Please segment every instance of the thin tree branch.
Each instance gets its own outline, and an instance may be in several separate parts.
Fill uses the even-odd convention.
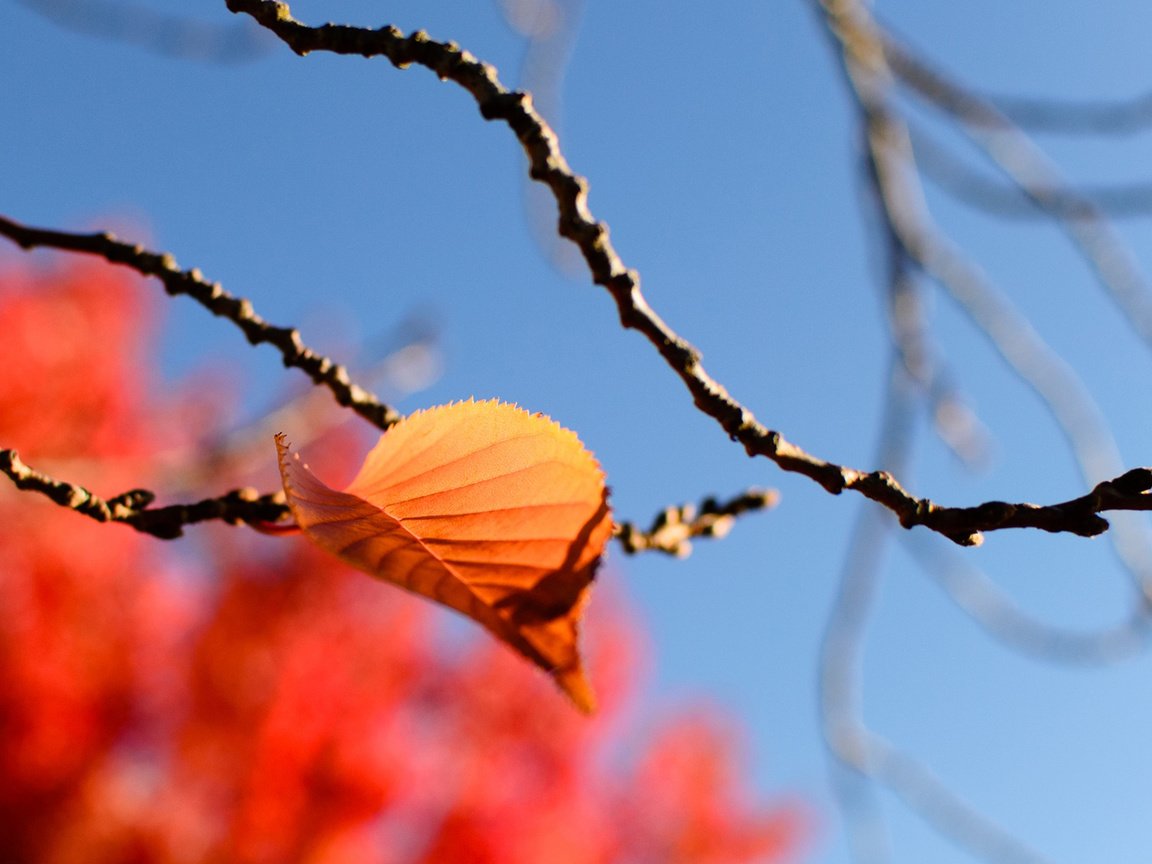
[[[298,393],[268,408],[262,415],[249,419],[241,425],[215,434],[199,442],[190,450],[186,447],[159,451],[156,461],[160,468],[161,485],[171,496],[198,489],[220,477],[242,476],[267,463],[268,443],[279,430],[292,429],[294,447],[300,449],[354,418],[333,407],[330,393],[315,387],[307,387]],[[427,387],[439,376],[440,354],[437,331],[430,323],[414,317],[398,324],[388,341],[402,346],[387,348],[385,357],[355,371],[358,379],[392,397],[403,396]]]
[[[182,536],[183,526],[216,519],[231,524],[247,523],[275,534],[276,523],[286,522],[292,516],[281,491],[262,495],[249,487],[193,503],[151,508],[157,494],[148,489],[135,489],[105,500],[82,486],[57,479],[30,467],[21,460],[15,449],[0,449],[0,473],[7,475],[18,489],[42,494],[57,504],[100,522],[120,522],[159,539],[174,539]],[[780,498],[775,490],[750,489],[724,502],[708,497],[698,505],[688,504],[668,507],[657,516],[648,530],[642,530],[629,521],[616,525],[613,536],[628,554],[656,551],[683,558],[691,553],[691,539],[704,537],[720,539],[728,534],[737,516],[773,507]]]
[[[217,63],[237,63],[250,61],[267,55],[270,46],[260,31],[244,27],[230,26],[157,12],[143,5],[115,0],[15,0],[19,4],[65,29],[104,39],[131,44],[157,54],[175,59]]]
[[[526,38],[525,52],[519,71],[520,89],[531,92],[535,108],[551,122],[554,132],[561,133],[563,106],[563,83],[572,57],[580,22],[583,16],[585,0],[499,0],[508,26]],[[579,252],[553,229],[554,204],[548,191],[524,177],[523,194],[525,214],[533,241],[556,271],[570,278],[578,277],[582,271]]]
[[[1140,654],[1147,650],[1152,621],[1144,604],[1138,605],[1116,625],[1092,630],[1076,630],[1049,625],[1026,614],[999,587],[971,562],[952,551],[930,535],[907,534],[902,537],[902,544],[931,579],[943,590],[950,600],[989,635],[1014,650],[1040,660],[1055,663],[1089,665],[1111,664]]]
[[[1130,135],[1142,132],[1152,126],[1152,92],[1145,92],[1127,99],[1113,100],[1059,100],[985,93],[982,98],[994,104],[1017,124],[1034,132],[1058,133],[1068,135]]]
[[[832,781],[854,858],[861,864],[884,864],[891,859],[890,841],[874,787],[871,764],[867,758],[866,737],[869,733],[863,721],[863,680],[861,666],[863,646],[888,550],[891,524],[876,507],[865,505],[859,508],[843,559],[839,580],[820,645],[818,703],[823,741],[833,761]],[[908,465],[914,420],[913,396],[924,394],[897,351],[889,365],[877,445],[877,461],[898,471]],[[907,261],[896,246],[888,245],[889,300],[896,298],[895,284],[906,277]]]
[[[1070,439],[1086,477],[1115,454],[1091,399],[1077,379],[978,272],[934,229],[924,203],[906,126],[890,102],[893,79],[877,29],[866,3],[855,0],[816,0],[826,28],[836,48],[858,106],[869,159],[870,177],[888,231],[893,283],[903,278],[905,256],[947,288],[994,343],[1006,361],[1037,391]],[[861,660],[866,629],[879,580],[881,557],[889,525],[867,507],[858,521],[823,644],[820,687],[823,728],[827,748],[849,773],[837,787],[850,825],[854,849],[861,861],[886,861],[889,855],[871,783],[884,784],[944,836],[987,860],[1033,864],[1045,859],[957,796],[922,764],[867,728],[863,718]],[[880,463],[898,470],[908,460],[909,414],[900,376],[893,374],[889,382]],[[1122,476],[1122,486],[1144,482],[1130,472]],[[1135,575],[1139,562],[1135,556],[1127,562]],[[908,371],[908,364],[895,364],[895,371]],[[1091,494],[1109,491],[1099,483]],[[862,782],[849,786],[853,772]]]
[[[634,554],[645,551],[657,551],[679,558],[689,557],[692,549],[691,539],[703,537],[721,538],[727,535],[739,515],[773,507],[778,503],[779,495],[775,490],[750,489],[722,503],[713,497],[705,498],[699,505],[687,504],[665,508],[654,520],[647,530],[639,529],[632,521],[615,525],[614,536],[620,543],[625,553]]]
[[[1073,218],[1062,205],[1074,193],[1058,169],[1028,136],[993,106],[956,82],[888,34],[877,31],[883,53],[891,63],[892,72],[915,93],[956,120],[966,134],[1036,206],[1054,218],[1091,268],[1099,282],[1145,344],[1152,350],[1152,292],[1133,255],[1112,227],[1099,207],[1085,198]]]
[[[268,0],[226,0],[230,11],[249,14],[301,55],[316,51],[386,58],[399,69],[415,63],[464,88],[474,97],[484,119],[505,121],[522,144],[530,163],[530,177],[549,186],[559,206],[559,233],[579,246],[595,283],[604,286],[615,299],[622,326],[644,334],[690,391],[698,409],[715,420],[751,456],[766,456],[784,470],[808,476],[834,495],[851,489],[895,512],[904,528],[922,524],[963,546],[982,543],[982,531],[1024,527],[1094,536],[1107,530],[1108,522],[1096,514],[1099,509],[1148,509],[1151,499],[1127,490],[1138,484],[1128,473],[1115,484],[1102,484],[1091,496],[1052,506],[991,502],[968,508],[944,507],[910,494],[886,471],[864,472],[817,458],[761,424],[750,410],[729,395],[704,369],[699,351],[670,328],[647,303],[642,294],[638,272],[627,269],[609,240],[608,226],[594,219],[587,205],[588,182],[571,171],[552,130],[534,108],[529,94],[509,91],[501,83],[495,69],[452,43],[437,43],[420,30],[408,37],[391,25],[377,30],[330,24],[312,28],[293,18],[288,4]]]
[[[1127,98],[1115,99],[1076,99],[1033,97],[983,91],[968,90],[972,94],[1020,127],[1035,133],[1052,133],[1071,136],[1120,136],[1137,134],[1152,127],[1152,91],[1146,91]],[[885,21],[882,32],[886,45],[905,42]]]
[[[1042,207],[1016,184],[1001,182],[972,167],[919,130],[910,130],[917,162],[927,179],[961,203],[998,217],[1016,219],[1098,219],[1102,214],[1113,220],[1141,218],[1152,215],[1152,183],[1143,182],[1123,183],[1105,186],[1083,186],[1039,190],[1044,202]]]
[[[289,514],[282,492],[263,495],[250,488],[240,489],[194,503],[151,508],[156,493],[143,489],[135,489],[105,500],[81,486],[52,478],[27,466],[13,449],[2,449],[0,453],[0,473],[6,474],[19,489],[38,492],[60,505],[100,522],[118,522],[127,524],[140,532],[162,539],[173,539],[182,536],[184,526],[205,521],[220,520],[230,523],[275,523]]]
[[[1012,835],[950,790],[946,784],[923,763],[868,729],[861,729],[858,752],[871,777],[891,790],[911,808],[917,811],[943,835],[982,859],[1003,864],[1050,864],[1051,859]]]
[[[837,41],[846,73],[859,105],[874,181],[886,224],[905,253],[943,286],[987,336],[1008,365],[1037,393],[1069,440],[1086,483],[1097,483],[1124,470],[1115,443],[1091,394],[1069,366],[1059,358],[1003,296],[935,229],[925,204],[906,126],[890,101],[894,77],[887,64],[880,32],[859,3],[830,1],[823,5],[829,31]],[[1146,538],[1125,525],[1113,539],[1119,553],[1142,591],[1147,592],[1152,581]]]
[[[889,221],[911,256],[946,289],[990,339],[1005,361],[1043,400],[1068,439],[1086,484],[1120,473],[1123,464],[1115,440],[1093,396],[1077,375],[1044,341],[1003,295],[935,227],[925,207],[906,126],[891,107],[888,95],[895,77],[887,65],[888,51],[902,51],[872,23],[855,31],[852,42],[844,42],[860,77],[868,81],[856,91],[869,118],[871,152],[880,164]],[[966,130],[1038,206],[1044,206],[1044,191],[1063,186],[1063,180],[1038,149],[991,107],[977,101],[964,90],[906,52],[900,54],[905,81],[932,101],[943,100]],[[1099,280],[1147,344],[1152,348],[1152,296],[1129,253],[1097,210],[1091,219],[1060,219],[1063,228],[1091,264]],[[1122,519],[1111,536],[1117,553],[1144,595],[1152,597],[1152,545],[1146,524]],[[970,121],[978,117],[998,126],[986,131]]]
[[[714,419],[752,455],[766,456],[785,470],[804,474],[835,494],[851,488],[895,512],[904,528],[922,524],[962,545],[977,545],[982,531],[1024,527],[1094,536],[1108,529],[1108,522],[1096,514],[1110,509],[1152,510],[1152,498],[1143,494],[1152,486],[1149,469],[1136,469],[1097,486],[1091,494],[1056,505],[1012,504],[995,501],[967,508],[944,507],[911,495],[887,472],[867,473],[818,459],[762,425],[703,370],[698,351],[669,328],[642,298],[637,273],[626,269],[609,242],[607,227],[593,220],[586,207],[587,183],[571,172],[550,129],[533,109],[529,95],[505,91],[492,69],[451,44],[435,43],[421,33],[405,38],[394,27],[375,31],[332,25],[311,29],[292,19],[285,5],[263,0],[230,0],[230,9],[249,12],[301,54],[316,50],[386,56],[398,67],[415,61],[466,87],[477,100],[485,117],[507,121],[529,153],[533,177],[550,185],[561,211],[560,232],[580,246],[596,282],[608,288],[617,302],[623,325],[646,335],[689,388],[698,407]],[[98,255],[162,280],[169,294],[186,294],[239,326],[253,345],[268,341],[280,350],[286,365],[303,369],[316,383],[329,387],[339,401],[384,430],[399,420],[399,414],[350,381],[345,369],[302,345],[297,330],[271,326],[253,311],[251,305],[203,279],[198,270],[180,271],[173,258],[120,242],[109,234],[84,235],[30,228],[0,217],[0,232],[25,248],[44,246]]]
[[[841,771],[834,773],[835,786],[855,858],[863,864],[883,864],[891,859],[891,850],[873,784],[885,785],[945,837],[984,860],[1022,864],[1044,864],[1047,860],[955,794],[925,766],[870,729],[864,721],[861,662],[866,634],[880,583],[883,561],[891,535],[891,522],[878,518],[877,508],[865,506],[858,515],[844,560],[840,583],[821,646],[819,690],[821,726],[826,747]],[[911,385],[902,363],[894,362],[889,377],[878,447],[878,462],[903,471],[909,461],[912,434]],[[899,250],[893,250],[892,259],[899,262]]]
[[[895,80],[887,65],[882,36],[859,3],[837,4],[837,14],[844,16],[831,29],[837,36],[864,119],[877,187],[891,231],[910,256],[946,289],[990,339],[1007,363],[1043,400],[1068,439],[1086,484],[1091,484],[1124,470],[1115,440],[1091,394],[1071,368],[1047,346],[1029,324],[966,258],[934,227],[923,198],[905,124],[893,108],[889,95]],[[1120,519],[1110,536],[1115,550],[1139,591],[1132,614],[1133,619],[1148,615],[1152,586],[1152,564],[1147,526],[1140,520]]]
[[[249,300],[233,296],[216,283],[207,281],[198,269],[181,270],[171,254],[147,251],[141,246],[122,242],[110,233],[83,234],[28,227],[0,215],[0,233],[25,249],[43,247],[99,256],[112,263],[126,266],[143,275],[159,278],[169,296],[187,295],[214,314],[230,320],[240,329],[251,344],[269,343],[280,352],[285,367],[301,369],[317,385],[327,387],[340,405],[348,407],[380,429],[385,430],[402,419],[400,414],[351,380],[347,369],[304,345],[297,329],[274,326],[257,314]]]
[[[887,323],[892,342],[909,376],[927,396],[936,435],[954,454],[970,467],[986,462],[990,435],[962,398],[935,355],[924,317],[924,290],[920,273],[896,233],[880,194],[880,179],[871,156],[866,160],[869,179],[869,189],[878,212],[878,223],[882,228],[891,274],[887,282]]]

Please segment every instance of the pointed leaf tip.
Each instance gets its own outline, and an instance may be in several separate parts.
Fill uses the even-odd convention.
[[[321,483],[290,449],[284,434],[275,436],[284,490],[297,524],[314,542],[360,570],[437,601],[472,618],[549,674],[577,707],[590,714],[595,702],[577,649],[579,621],[612,527],[604,473],[576,435],[548,418],[503,402],[469,400],[416,412],[383,434],[346,490],[338,492]]]

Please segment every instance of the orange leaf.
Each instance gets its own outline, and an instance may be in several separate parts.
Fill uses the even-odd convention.
[[[595,704],[577,648],[578,622],[612,526],[603,472],[575,434],[545,417],[498,401],[467,401],[416,412],[384,434],[344,493],[326,487],[290,450],[283,434],[275,436],[283,485],[296,522],[314,542],[359,569],[467,614],[547,672],[582,711],[591,712]]]

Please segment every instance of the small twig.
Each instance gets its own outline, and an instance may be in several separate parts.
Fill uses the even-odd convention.
[[[701,537],[723,538],[730,531],[737,515],[775,507],[780,495],[774,490],[750,489],[722,503],[711,497],[705,498],[699,505],[689,504],[668,507],[657,515],[647,530],[639,529],[632,521],[615,525],[614,536],[620,543],[625,553],[634,554],[645,551],[658,551],[681,559],[691,555],[691,539]]]
[[[247,523],[275,523],[289,514],[282,492],[263,495],[250,488],[234,490],[223,495],[193,503],[150,508],[156,494],[146,489],[135,489],[105,500],[78,485],[57,480],[24,464],[15,450],[3,449],[0,453],[0,472],[8,476],[19,489],[38,492],[60,505],[101,522],[120,522],[129,525],[138,531],[162,539],[172,539],[182,536],[184,526],[211,520],[222,520],[230,524]]]
[[[286,519],[291,515],[281,492],[260,495],[252,488],[239,489],[191,504],[150,508],[156,497],[154,492],[144,489],[131,490],[109,499],[103,499],[81,486],[53,478],[26,465],[14,449],[0,449],[0,473],[7,475],[18,489],[38,492],[61,506],[101,522],[119,522],[161,539],[172,539],[182,536],[182,526],[218,519],[230,524],[249,523],[261,529]],[[614,535],[629,555],[644,551],[659,551],[679,557],[690,555],[692,537],[724,537],[731,529],[734,519],[741,514],[774,507],[779,498],[777,491],[750,489],[727,501],[705,498],[698,507],[692,504],[666,508],[645,532],[629,522],[616,525]]]
[[[172,254],[147,251],[141,246],[122,242],[110,233],[83,234],[28,227],[0,215],[0,233],[25,249],[44,247],[99,256],[112,263],[126,266],[143,275],[159,278],[169,296],[187,295],[216,315],[228,319],[241,329],[251,344],[270,343],[281,353],[284,366],[302,370],[318,385],[326,387],[333,393],[338,403],[351,409],[384,431],[402,419],[400,414],[377,399],[375,395],[354,383],[345,367],[305,346],[297,329],[272,325],[257,314],[249,300],[233,296],[217,283],[207,281],[198,269],[181,270]]]

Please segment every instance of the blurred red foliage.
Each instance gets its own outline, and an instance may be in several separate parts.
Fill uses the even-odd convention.
[[[164,543],[78,516],[0,480],[0,831],[0,858],[6,862],[137,864],[200,862],[355,864],[458,862],[465,864],[576,864],[776,861],[794,853],[802,819],[798,806],[755,802],[733,747],[737,731],[710,713],[670,716],[645,736],[625,730],[639,675],[637,625],[602,586],[589,623],[590,663],[603,706],[597,718],[580,717],[540,673],[489,638],[447,638],[442,611],[342,567],[301,539],[269,540],[241,528],[199,527],[186,540]],[[148,371],[153,302],[139,282],[103,265],[78,265],[55,271],[0,273],[0,446],[17,447],[30,464],[110,495],[149,482],[152,453],[182,446],[195,458],[188,405],[209,404],[201,393],[176,406],[155,395]],[[202,434],[221,421],[215,408],[199,411]],[[217,492],[235,483],[218,477]]]

